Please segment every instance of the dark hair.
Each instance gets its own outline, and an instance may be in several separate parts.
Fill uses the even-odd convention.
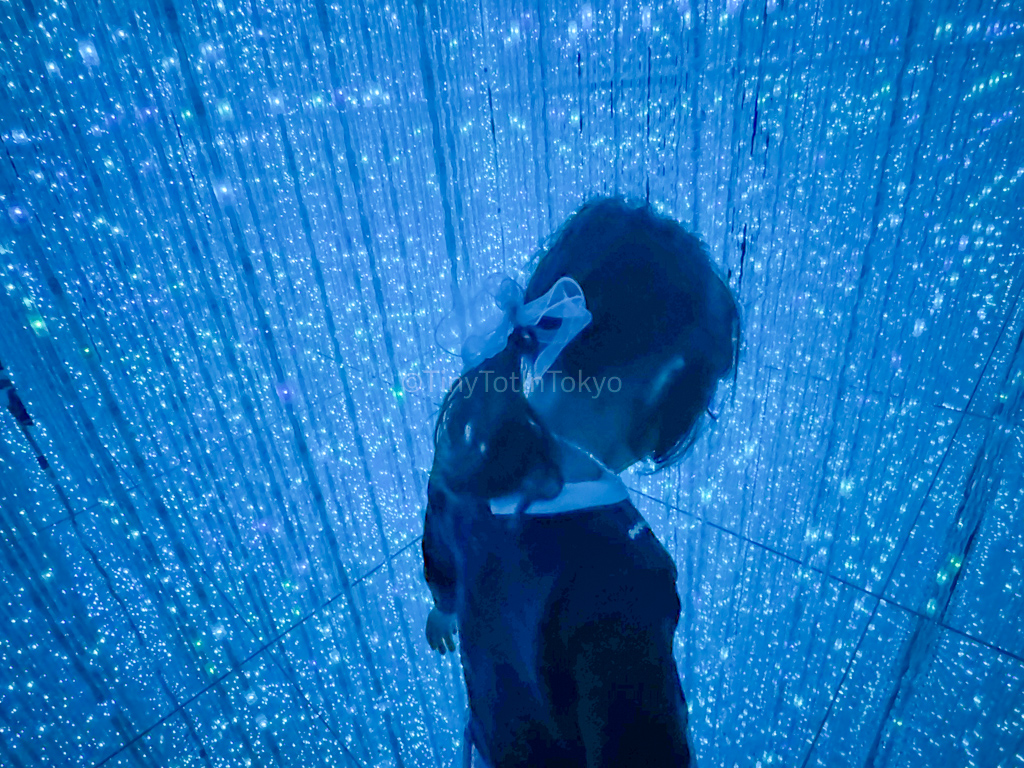
[[[564,348],[555,366],[566,376],[597,377],[616,375],[636,381],[652,380],[666,363],[681,355],[685,363],[668,381],[637,419],[629,445],[635,448],[651,426],[659,427],[657,446],[650,455],[656,472],[680,460],[693,445],[719,380],[733,371],[738,359],[740,324],[737,303],[700,240],[677,223],[654,212],[648,204],[633,204],[615,196],[590,199],[566,221],[531,261],[535,266],[523,296],[526,303],[542,296],[561,276],[570,276],[581,285],[592,322]],[[435,456],[433,475],[452,493],[471,495],[484,500],[520,491],[529,499],[554,498],[564,483],[557,461],[554,439],[527,400],[522,387],[507,387],[502,393],[484,385],[498,377],[521,380],[523,359],[535,353],[536,343],[528,329],[516,329],[504,350],[458,377],[442,403],[434,430]]]

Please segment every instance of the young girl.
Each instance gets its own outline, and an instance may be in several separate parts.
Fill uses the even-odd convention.
[[[463,764],[508,768],[689,767],[687,710],[673,654],[674,635],[680,614],[676,566],[631,502],[618,474],[640,460],[657,470],[676,462],[692,445],[719,380],[733,369],[739,344],[739,319],[735,300],[698,239],[648,208],[611,197],[591,200],[567,220],[539,259],[523,295],[512,280],[504,280],[497,297],[505,316],[463,344],[465,370],[442,402],[435,430],[435,458],[430,480],[423,541],[424,575],[436,602],[425,627],[429,644],[438,652],[454,651],[457,631],[470,707]]]

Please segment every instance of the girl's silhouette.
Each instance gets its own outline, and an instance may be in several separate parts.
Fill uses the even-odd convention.
[[[733,370],[739,345],[739,316],[735,300],[698,239],[676,223],[618,198],[592,199],[566,221],[539,256],[524,293],[510,279],[493,288],[504,315],[466,338],[463,348],[465,370],[442,402],[434,434],[435,450],[423,539],[424,574],[436,602],[427,620],[427,641],[442,653],[453,649],[457,631],[470,706],[465,762],[499,768],[673,767],[690,765],[686,706],[673,653],[674,635],[680,614],[676,565],[631,502],[618,474],[640,460],[656,471],[679,460],[693,444],[719,380]]]

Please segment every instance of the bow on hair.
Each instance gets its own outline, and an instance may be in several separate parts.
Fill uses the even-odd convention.
[[[539,343],[533,367],[533,376],[539,378],[545,374],[565,347],[591,322],[592,314],[587,310],[582,288],[574,279],[566,276],[559,279],[548,292],[528,303],[523,302],[524,292],[521,286],[510,277],[499,274],[489,277],[485,288],[470,301],[466,315],[467,332],[460,344],[465,373],[504,349],[512,332],[518,328],[528,328]]]

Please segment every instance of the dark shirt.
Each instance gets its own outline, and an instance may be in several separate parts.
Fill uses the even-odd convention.
[[[460,655],[470,704],[474,744],[492,768],[543,768],[684,767],[690,765],[686,707],[672,648],[680,611],[675,563],[629,500],[549,515],[493,515],[487,502],[450,496],[431,482],[423,539],[424,573],[441,611],[458,614]]]

